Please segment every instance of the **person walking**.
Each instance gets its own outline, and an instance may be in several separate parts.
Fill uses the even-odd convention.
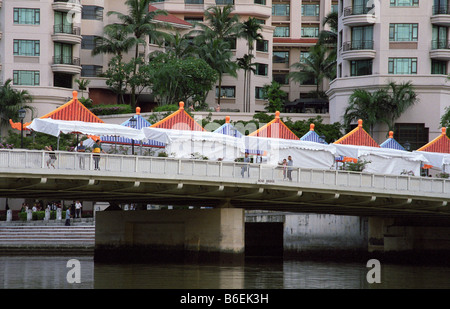
[[[80,169],[85,169],[85,156],[82,154],[80,154],[79,157],[79,165]],[[83,146],[83,141],[80,141],[78,146],[77,147],[77,152],[84,153],[85,153],[86,149],[84,145]]]
[[[101,152],[105,153],[101,146],[101,142],[100,139],[97,139],[96,143],[93,146],[93,151],[94,155],[93,156],[94,162],[94,166],[95,166],[94,170],[100,170],[99,166],[100,158],[100,154]]]
[[[70,226],[70,222],[71,214],[70,209],[69,207],[66,211],[65,222],[65,226]]]
[[[292,169],[293,163],[293,161],[291,156],[288,156],[287,167],[287,179],[288,177],[289,181],[292,181],[292,173],[293,167]]]

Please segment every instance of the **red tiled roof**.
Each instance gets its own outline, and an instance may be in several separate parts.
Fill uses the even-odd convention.
[[[73,99],[69,101],[63,105],[57,108],[53,111],[39,118],[42,119],[49,118],[58,120],[79,121],[99,123],[104,123],[104,122],[83,105],[77,98],[78,94],[77,91],[73,91]],[[11,127],[20,131],[20,123],[15,123],[10,120]],[[24,124],[23,129],[28,131],[27,127],[32,122],[28,122]]]
[[[203,127],[196,122],[184,109],[184,102],[179,102],[179,110],[173,113],[167,117],[152,125],[151,127],[169,129],[181,130],[198,131],[204,131]]]
[[[357,127],[333,143],[336,144],[341,144],[354,145],[361,146],[380,147],[370,135],[363,129],[362,124],[362,119],[358,120],[358,127]]]
[[[416,150],[419,151],[435,152],[442,153],[450,153],[450,139],[446,134],[446,128],[444,127],[443,126],[441,135],[437,137],[433,140]]]
[[[254,136],[272,138],[290,139],[295,140],[300,140],[280,119],[280,113],[278,110],[275,114],[275,119],[271,121],[262,127],[255,131],[249,134],[249,136]]]
[[[158,21],[187,26],[193,26],[190,23],[175,16],[170,14],[166,15],[156,15],[154,19]],[[159,9],[151,5],[149,5],[149,12],[153,12]]]

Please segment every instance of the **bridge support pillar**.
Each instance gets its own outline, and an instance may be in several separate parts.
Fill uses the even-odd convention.
[[[222,209],[160,210],[136,211],[102,211],[96,213],[96,237],[94,257],[95,261],[117,261],[140,262],[160,260],[165,261],[208,261],[239,262],[243,261],[245,245],[244,236],[244,209],[224,208]]]

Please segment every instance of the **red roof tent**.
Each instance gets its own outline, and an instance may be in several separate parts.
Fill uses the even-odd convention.
[[[59,120],[78,121],[98,123],[104,123],[104,122],[83,105],[78,99],[78,95],[77,91],[72,91],[73,99],[64,104],[53,111],[39,118],[42,119],[49,118]],[[21,123],[13,123],[10,118],[10,123],[13,129],[21,130]],[[24,124],[23,129],[28,131],[27,126],[32,123],[28,122]]]
[[[187,26],[192,27],[192,24],[175,16],[170,14],[166,15],[159,15],[155,16],[154,20],[158,21],[163,22],[180,25],[181,26]],[[153,12],[159,9],[151,5],[149,5],[149,12]]]
[[[156,128],[173,129],[177,130],[200,131],[205,131],[203,127],[196,122],[184,109],[184,102],[179,102],[179,110],[173,113],[167,117],[150,126]]]
[[[358,121],[358,126],[354,129],[333,143],[336,144],[342,144],[362,146],[379,147],[380,147],[368,133],[363,129],[362,124],[363,122],[360,118]]]
[[[276,138],[296,140],[300,140],[280,119],[280,112],[276,111],[275,115],[275,119],[271,121],[262,127],[255,131],[249,134],[249,136],[265,137],[270,138]]]
[[[436,138],[420,148],[416,150],[418,151],[434,152],[441,153],[450,153],[450,139],[446,134],[446,128],[444,127],[440,130],[442,131],[440,136],[436,137]]]

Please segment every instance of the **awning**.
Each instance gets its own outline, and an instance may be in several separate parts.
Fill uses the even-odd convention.
[[[143,131],[115,124],[95,123],[76,121],[55,120],[53,119],[47,118],[45,119],[34,119],[32,123],[29,126],[30,129],[35,131],[40,132],[58,137],[62,133],[68,134],[69,133],[78,133],[87,135],[106,136],[118,136],[130,138],[137,140],[146,140]]]

